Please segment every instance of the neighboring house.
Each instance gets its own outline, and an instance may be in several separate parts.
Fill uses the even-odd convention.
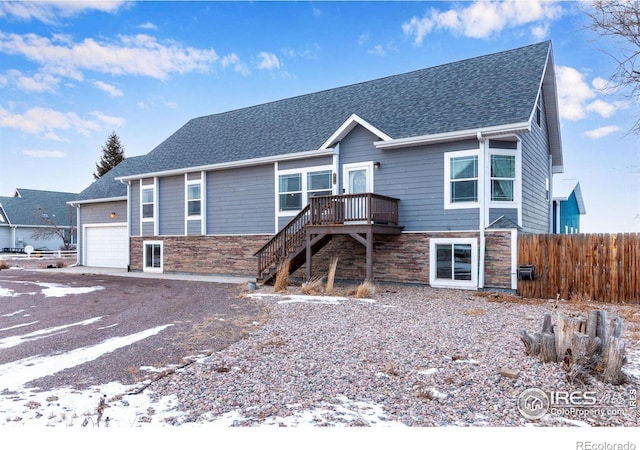
[[[558,234],[572,234],[581,232],[580,220],[580,216],[586,214],[586,211],[579,182],[575,179],[559,179],[555,178],[553,186],[553,233]]]
[[[91,193],[100,180],[80,195],[79,229],[84,229],[78,263],[91,265],[92,228],[107,228],[112,222],[108,213],[112,207],[128,235],[128,268],[135,271],[255,274],[264,282],[273,276],[285,258],[294,262],[291,270],[302,276],[325,273],[332,257],[338,257],[338,278],[423,283],[443,287],[516,289],[517,232],[549,233],[552,228],[552,174],[564,171],[551,42],[542,43],[384,78],[193,119],[144,156],[103,176],[114,191]],[[116,205],[127,209],[117,213]]]
[[[18,188],[12,197],[0,197],[0,251],[22,252],[26,246],[31,245],[34,249],[47,250],[59,250],[64,244],[62,237],[55,235],[42,236],[42,234],[57,227],[71,243],[75,244],[76,209],[71,207],[67,203],[75,199],[77,194],[71,193],[47,191]]]

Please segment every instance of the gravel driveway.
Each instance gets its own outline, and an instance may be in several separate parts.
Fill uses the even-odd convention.
[[[266,321],[266,310],[256,301],[242,297],[242,286],[204,282],[119,277],[98,275],[61,273],[54,269],[43,271],[9,269],[0,271],[0,365],[35,357],[63,354],[73,350],[84,349],[87,354],[99,344],[123,342],[120,347],[85,363],[59,371],[51,366],[48,373],[56,373],[29,381],[24,387],[48,390],[67,385],[79,389],[93,385],[117,381],[123,384],[131,384],[157,376],[153,368],[179,367],[199,356],[223,349]],[[0,387],[0,392],[7,391],[7,385]]]

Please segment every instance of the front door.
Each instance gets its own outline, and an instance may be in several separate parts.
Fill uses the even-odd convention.
[[[373,191],[373,183],[372,174],[373,162],[363,163],[345,164],[343,167],[343,181],[345,190],[345,194],[354,194],[351,198],[347,198],[345,202],[345,221],[349,223],[363,223],[369,216],[367,200],[365,196],[356,196],[355,194],[359,194],[368,193]]]

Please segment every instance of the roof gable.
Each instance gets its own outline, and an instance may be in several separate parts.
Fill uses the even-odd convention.
[[[6,214],[6,219],[13,225],[38,226],[45,225],[41,215],[45,214],[50,218],[57,218],[56,223],[62,226],[75,225],[75,211],[67,206],[67,202],[74,201],[78,194],[52,191],[47,191],[18,188],[13,197],[0,197],[0,201],[2,208]]]
[[[80,203],[99,200],[111,200],[115,198],[126,198],[127,194],[127,186],[115,178],[130,175],[144,171],[144,166],[143,161],[146,156],[138,156],[126,158],[108,172],[103,175],[80,193],[75,200],[75,203]]]
[[[192,119],[148,154],[139,173],[158,173],[192,167],[199,167],[318,150],[333,144],[348,128],[358,123],[367,123],[382,138],[398,139],[452,133],[456,131],[503,127],[512,124],[528,123],[546,72],[551,46],[548,41],[529,46],[378,79],[231,111]]]
[[[579,181],[574,178],[570,179],[554,179],[553,186],[553,201],[568,201],[572,193],[575,195],[576,200],[579,212],[582,215],[586,214],[586,211]]]

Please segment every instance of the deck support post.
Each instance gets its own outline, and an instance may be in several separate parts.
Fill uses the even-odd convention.
[[[373,232],[367,232],[366,237],[366,281],[373,282]]]
[[[312,237],[311,233],[306,232],[306,259],[305,263],[306,269],[306,282],[310,282],[312,275]]]

